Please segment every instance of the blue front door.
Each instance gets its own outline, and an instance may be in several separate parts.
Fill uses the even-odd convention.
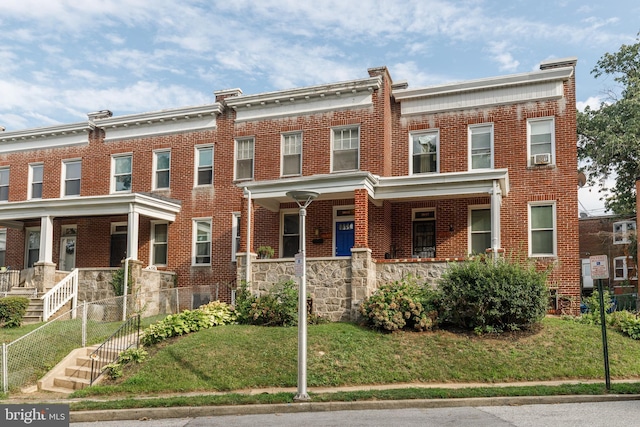
[[[354,221],[344,221],[340,222],[336,222],[336,229],[335,233],[336,239],[336,256],[351,256],[351,249],[354,245],[355,241],[354,225]]]

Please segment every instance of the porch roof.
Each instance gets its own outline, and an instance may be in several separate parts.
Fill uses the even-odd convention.
[[[149,193],[127,193],[106,195],[68,198],[43,199],[11,202],[0,204],[0,225],[15,228],[23,228],[23,221],[45,216],[56,217],[77,217],[115,215],[124,215],[133,212],[155,219],[173,222],[181,209],[180,201]]]
[[[319,192],[318,200],[352,199],[356,189],[366,189],[373,204],[381,205],[384,200],[404,201],[422,199],[435,199],[485,196],[492,193],[494,181],[498,184],[503,197],[507,195],[509,190],[508,169],[492,169],[490,170],[427,174],[391,177],[381,177],[365,171],[317,175],[273,180],[238,182],[238,186],[250,192],[252,198],[257,204],[275,212],[280,209],[280,204],[293,201],[285,194],[289,191],[302,190]]]

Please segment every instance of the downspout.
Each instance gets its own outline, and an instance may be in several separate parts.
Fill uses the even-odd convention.
[[[247,198],[247,219],[246,242],[246,257],[245,280],[247,287],[251,280],[251,257],[250,253],[251,231],[251,224],[252,212],[251,208],[252,200],[252,195],[250,190],[246,187],[244,187],[244,194]]]
[[[491,217],[492,225],[491,223],[492,235],[492,249],[493,259],[495,263],[498,258],[498,250],[500,246],[500,214],[501,196],[501,192],[499,188],[496,179],[493,182],[493,187],[491,197]]]

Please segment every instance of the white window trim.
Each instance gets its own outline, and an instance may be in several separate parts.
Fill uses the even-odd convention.
[[[531,123],[541,121],[551,121],[551,161],[548,165],[554,165],[556,164],[555,131],[555,116],[547,116],[545,117],[533,118],[527,119],[527,166],[532,167],[537,166],[532,163],[531,144]]]
[[[111,222],[110,225],[110,233],[111,235],[116,234],[127,234],[128,232],[128,223],[126,222]],[[125,231],[121,231],[117,230],[118,227],[122,227],[123,226],[127,228]]]
[[[171,149],[159,149],[153,151],[152,179],[152,190],[169,190],[171,187]],[[169,166],[168,170],[169,174],[169,185],[166,187],[158,187],[157,182],[157,171],[158,173],[157,165],[158,155],[164,153],[169,153]]]
[[[116,191],[116,187],[115,166],[117,158],[127,157],[131,157],[131,181],[132,181],[131,185],[133,188],[133,153],[129,152],[130,153],[123,153],[113,154],[111,157],[110,185],[110,194],[121,193],[129,193],[133,190]]]
[[[492,205],[488,204],[486,205],[468,205],[468,219],[467,224],[468,232],[468,249],[467,253],[470,254],[472,253],[472,211],[479,210],[490,210]],[[491,227],[489,230],[490,234],[492,232]]]
[[[208,187],[213,186],[214,182],[215,160],[215,151],[214,144],[204,144],[200,145],[196,145],[194,148],[194,187]],[[212,152],[212,160],[211,164],[212,172],[212,178],[210,184],[198,184],[198,177],[200,158],[200,154],[201,150],[208,149],[210,148]],[[234,167],[234,174],[235,172],[235,165]]]
[[[627,244],[631,243],[630,235],[629,224],[633,224],[633,231],[636,231],[635,225],[636,227],[636,222],[632,220],[626,220],[624,221],[617,221],[612,224],[612,236],[613,244],[617,245],[622,244]],[[616,241],[616,234],[615,229],[617,224],[622,224],[622,229],[621,233],[623,238],[619,241]]]
[[[27,191],[28,189],[27,200],[33,200],[33,185],[34,183],[33,178],[34,172],[33,174],[34,167],[41,166],[43,171],[43,177],[40,183],[43,187],[41,192],[44,193],[44,163],[42,162],[29,163],[28,180],[28,186]],[[38,199],[42,199],[43,193]]]
[[[236,239],[240,233],[241,221],[241,212],[232,212],[232,225],[231,229],[232,233],[231,232],[232,237],[231,246],[231,261],[233,262],[237,261],[237,249],[236,244],[237,246]]]
[[[557,257],[557,218],[556,201],[538,201],[536,202],[528,202],[528,257]],[[552,206],[553,222],[553,253],[547,254],[533,254],[532,251],[532,226],[531,228],[532,220],[531,207],[536,206]]]
[[[282,258],[284,257],[283,253],[284,247],[284,219],[285,215],[290,215],[295,214],[299,216],[299,209],[295,209],[284,209],[280,210],[280,219],[279,242],[279,257]]]
[[[168,246],[169,242],[168,233],[169,223],[166,221],[161,221],[152,220],[150,223],[150,251],[149,264],[157,266],[167,266],[168,260]],[[156,245],[155,236],[155,226],[159,224],[167,224],[167,240],[166,244],[167,248],[167,262],[163,264],[154,264],[155,258],[155,243]]]
[[[360,170],[361,144],[361,125],[348,125],[346,126],[331,127],[330,132],[330,167],[331,173],[351,172]],[[334,169],[334,145],[335,131],[346,130],[349,129],[358,129],[358,148],[357,163],[355,169],[344,170],[336,171]]]
[[[280,175],[281,177],[298,176],[302,176],[302,169],[303,147],[303,135],[301,131],[294,132],[289,132],[281,134],[281,156]],[[284,174],[284,166],[285,155],[284,151],[285,145],[285,138],[288,136],[293,136],[298,134],[300,137],[300,150],[299,157],[300,155],[299,168],[299,172],[294,174]]]
[[[409,142],[408,140],[409,148],[409,175],[425,175],[430,174],[439,173],[440,157],[440,129],[423,129],[425,130],[413,131],[409,133]],[[420,135],[425,135],[428,134],[436,134],[436,170],[433,172],[413,172],[413,159],[414,157],[413,142],[414,137]]]
[[[413,223],[416,222],[436,221],[437,217],[436,208],[434,207],[429,207],[427,208],[413,208],[411,212],[411,233],[410,231],[411,239],[411,251],[412,257],[416,258],[419,256],[415,254],[413,252],[415,246],[414,243],[414,232]],[[416,218],[416,213],[421,212],[434,212],[433,218]],[[435,248],[437,253],[437,228],[436,229],[436,242],[434,242]],[[437,222],[435,226],[437,227]]]
[[[191,265],[194,267],[211,266],[213,254],[212,253],[212,238],[213,240],[212,231],[212,217],[203,217],[201,218],[192,218],[192,248]],[[210,263],[196,263],[197,245],[197,222],[209,222],[209,235],[210,255],[209,253]]]
[[[7,234],[7,229],[5,228],[0,228],[0,242],[4,242],[4,249],[0,248],[0,252],[4,252],[4,258],[5,262],[1,264],[0,263],[0,267],[4,267],[6,264],[6,254]]]
[[[8,180],[10,181],[6,184],[7,185],[0,186],[0,188],[5,187],[7,187],[7,200],[0,200],[0,203],[6,203],[9,201],[9,197],[10,183],[11,176],[10,167],[8,166],[4,167],[0,167],[0,171],[7,171],[9,176]]]
[[[80,163],[81,170],[80,175],[80,192],[82,188],[82,158],[74,158],[72,159],[66,159],[62,160],[61,177],[61,185],[60,198],[67,198],[80,197],[81,193],[77,195],[66,195],[65,190],[67,179],[67,165],[70,163]]]
[[[468,171],[477,170],[481,170],[494,169],[494,152],[495,154],[494,145],[494,123],[477,123],[479,124],[468,125]],[[472,169],[472,141],[473,129],[486,128],[488,127],[490,128],[490,164],[489,168],[484,168]]]
[[[234,143],[234,181],[240,181],[253,180],[255,175],[255,165],[256,161],[255,156],[255,137],[242,137],[240,138],[235,138]],[[251,139],[252,143],[252,167],[251,176],[249,177],[238,178],[237,173],[238,173],[237,169],[238,161],[241,159],[238,159],[238,143],[241,141],[246,141]],[[247,160],[246,158],[241,160]]]
[[[41,227],[37,226],[35,227],[25,227],[25,231],[24,252],[24,264],[25,268],[26,268],[28,264],[29,246],[29,241],[28,237],[31,232],[37,232],[41,233]],[[38,242],[38,246],[39,256],[40,254],[40,250],[42,249],[40,244],[41,240]],[[34,261],[38,263],[39,260]],[[42,236],[41,234],[41,238],[42,240]]]
[[[613,268],[613,275],[614,281],[635,280],[637,280],[637,276],[635,277],[628,277],[628,273],[629,267],[626,261],[632,258],[628,256],[620,256],[618,257],[613,258],[612,262]],[[616,276],[616,261],[618,260],[622,260],[623,262],[623,277],[620,277]]]

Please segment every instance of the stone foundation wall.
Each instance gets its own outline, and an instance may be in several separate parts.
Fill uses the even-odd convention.
[[[437,282],[447,267],[448,262],[444,261],[414,262],[416,261],[394,262],[381,261],[376,263],[376,281],[379,286],[383,284],[398,281],[407,276],[411,275],[435,287],[437,286]]]

